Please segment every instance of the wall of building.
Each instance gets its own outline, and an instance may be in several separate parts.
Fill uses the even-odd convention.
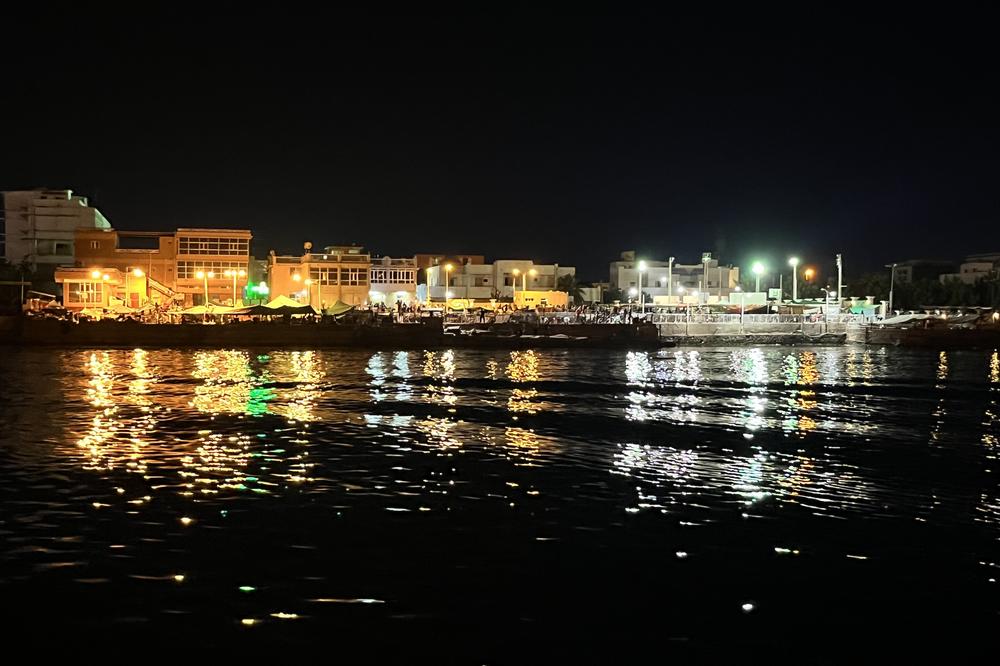
[[[176,249],[175,290],[184,295],[185,304],[201,304],[204,300],[207,285],[209,301],[228,304],[234,300],[234,279],[225,275],[226,271],[244,272],[243,277],[237,274],[235,282],[235,300],[240,301],[249,277],[250,242],[253,234],[248,230],[179,228],[176,233]],[[197,272],[212,273],[212,277],[197,278]]]
[[[513,298],[515,291],[527,290],[544,291],[555,289],[558,279],[564,276],[575,276],[575,267],[567,266],[536,264],[530,260],[498,260],[491,264],[474,265],[470,264],[460,265],[452,264],[453,269],[449,272],[444,264],[433,266],[425,271],[433,300],[443,300],[445,296],[445,284],[447,280],[454,298],[470,298],[480,300],[487,300],[491,298]]]
[[[418,269],[414,259],[406,258],[380,257],[372,260],[370,275],[369,301],[373,303],[382,303],[386,305],[392,305],[399,300],[408,305],[416,301],[416,294]]]
[[[75,229],[82,227],[94,229],[110,228],[110,224],[96,208],[89,206],[85,197],[74,196],[71,190],[33,190],[3,192],[5,227],[5,260],[15,264],[26,261],[34,266],[72,264],[74,260]]]
[[[369,255],[356,252],[338,253],[335,247],[328,247],[324,254],[308,252],[299,256],[277,256],[272,252],[269,256],[268,282],[271,296],[283,295],[324,308],[331,306],[338,300],[351,305],[361,305],[369,302],[371,260]]]

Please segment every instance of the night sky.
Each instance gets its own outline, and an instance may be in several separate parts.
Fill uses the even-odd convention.
[[[910,257],[957,258],[972,252],[999,251],[997,50],[992,17],[972,14],[854,14],[838,5],[803,4],[799,13],[733,15],[722,3],[701,15],[675,14],[621,17],[521,14],[469,17],[290,15],[233,5],[229,16],[210,16],[192,6],[163,13],[6,14],[0,51],[3,63],[1,188],[68,187],[91,197],[115,226],[124,229],[232,226],[253,229],[255,254],[298,251],[305,239],[320,245],[357,242],[380,254],[450,251],[574,264],[583,278],[602,279],[620,250],[636,247],[646,256],[695,263],[704,249],[737,263],[769,255],[773,264],[793,253],[822,266],[843,251],[848,274]]]

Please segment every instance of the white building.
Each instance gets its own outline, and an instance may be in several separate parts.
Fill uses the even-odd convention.
[[[374,304],[381,303],[391,307],[398,301],[408,304],[415,302],[416,298],[418,269],[415,258],[376,257],[371,259],[369,301]]]
[[[499,260],[489,264],[472,264],[458,265],[449,263],[432,266],[426,269],[430,298],[434,301],[444,301],[449,292],[450,298],[479,300],[500,299],[512,299],[515,291],[556,291],[559,278],[566,276],[575,276],[575,267],[568,266],[536,264],[530,260]]]
[[[663,303],[666,299],[675,299],[680,302],[682,296],[690,298],[691,294],[697,291],[702,302],[715,302],[726,300],[739,284],[739,267],[720,264],[719,259],[713,259],[710,253],[703,253],[701,264],[684,264],[668,261],[637,259],[633,250],[621,253],[621,259],[610,263],[610,286],[621,290],[624,300],[628,299],[632,289],[638,289],[640,277],[640,262],[644,267],[641,273],[642,292],[649,298]]]
[[[71,190],[38,190],[3,192],[3,256],[9,263],[16,264],[26,261],[36,269],[41,265],[50,267],[74,263],[74,235],[77,228],[110,229],[111,225],[97,209],[89,206],[86,198],[73,195]]]
[[[939,279],[942,284],[951,281],[959,281],[965,284],[974,284],[981,279],[997,275],[998,268],[1000,268],[1000,255],[974,255],[967,258],[965,262],[959,265],[959,273],[947,273],[939,275]]]

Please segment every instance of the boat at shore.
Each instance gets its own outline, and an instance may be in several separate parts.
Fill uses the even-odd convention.
[[[864,330],[864,343],[872,345],[888,345],[904,347],[934,348],[943,350],[950,349],[993,349],[1000,348],[1000,324],[997,317],[974,314],[948,317],[920,314],[909,314],[886,319],[878,323],[866,326]]]

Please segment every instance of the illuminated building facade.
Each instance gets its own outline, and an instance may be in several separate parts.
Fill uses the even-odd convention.
[[[272,250],[268,260],[268,277],[271,296],[285,295],[318,308],[330,307],[339,300],[350,305],[360,305],[369,302],[371,258],[364,248],[357,246],[327,246],[320,252],[313,252],[311,243],[306,242],[303,255],[278,256]]]

